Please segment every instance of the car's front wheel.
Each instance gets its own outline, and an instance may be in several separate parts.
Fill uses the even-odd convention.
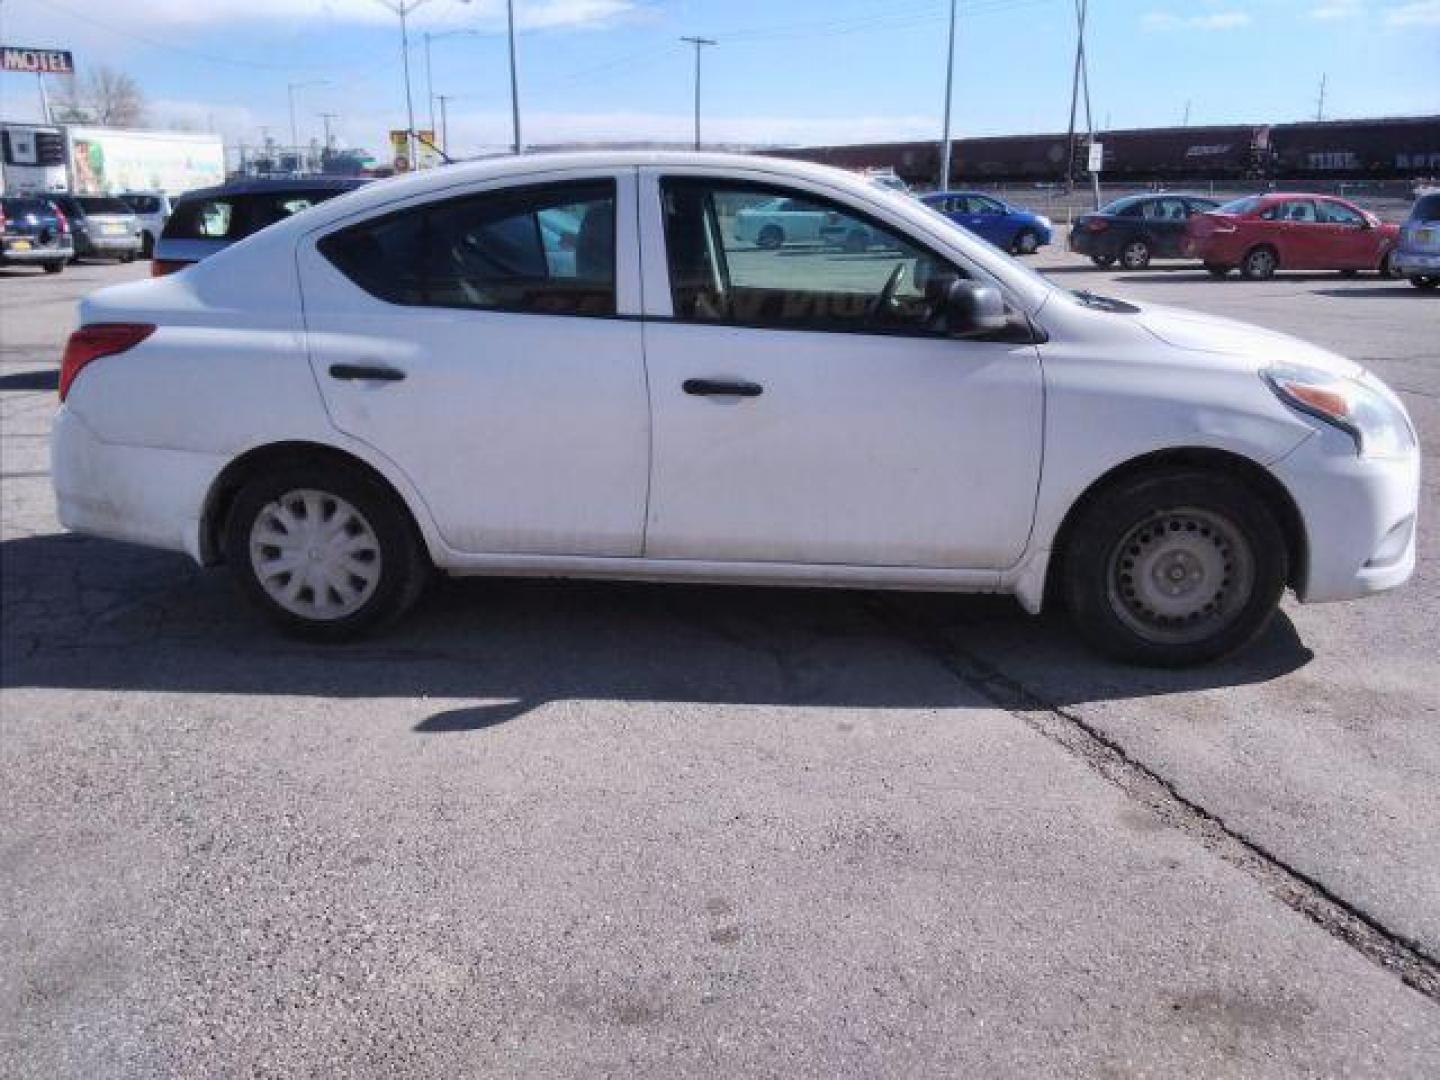
[[[419,596],[429,567],[407,511],[387,488],[356,470],[325,464],[293,466],[245,483],[235,497],[225,531],[225,555],[245,594],[268,616],[289,632],[315,640],[340,641],[359,636],[397,619]]]
[[[1437,288],[1440,284],[1440,276],[1414,276],[1409,279],[1412,285],[1417,288],[1427,290]]]
[[[1020,231],[1014,240],[1011,249],[1013,254],[1020,255],[1032,255],[1036,253],[1041,245],[1039,235],[1033,230],[1027,228]]]
[[[1264,280],[1272,278],[1278,266],[1278,260],[1274,250],[1265,246],[1258,246],[1247,253],[1241,265],[1242,276],[1250,280]]]
[[[1187,470],[1145,474],[1113,485],[1090,502],[1073,528],[1063,562],[1064,584],[1070,612],[1087,643],[1120,660],[1160,666],[1185,666],[1215,660],[1243,647],[1262,631],[1277,607],[1288,576],[1287,546],[1281,529],[1266,504],[1242,483],[1220,474]]]

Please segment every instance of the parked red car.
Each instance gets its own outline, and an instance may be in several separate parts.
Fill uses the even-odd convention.
[[[1270,278],[1277,269],[1300,270],[1378,271],[1382,276],[1393,276],[1390,254],[1398,241],[1399,229],[1344,200],[1328,196],[1304,194],[1270,194],[1239,199],[1188,219],[1183,251],[1202,261],[1209,272],[1219,277],[1238,267],[1246,279]]]

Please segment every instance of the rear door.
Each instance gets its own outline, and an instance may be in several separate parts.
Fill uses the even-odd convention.
[[[605,556],[638,556],[642,545],[650,434],[641,338],[633,170],[557,172],[544,182],[490,184],[462,194],[411,202],[302,240],[299,260],[311,363],[333,423],[396,462],[420,491],[446,544],[461,552]]]
[[[1144,201],[1141,208],[1146,233],[1151,241],[1152,255],[1158,257],[1178,257],[1181,253],[1181,247],[1189,214],[1185,200],[1179,197],[1167,196]]]

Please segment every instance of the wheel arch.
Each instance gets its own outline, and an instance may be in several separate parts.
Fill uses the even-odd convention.
[[[1062,584],[1067,545],[1071,541],[1075,525],[1085,510],[1101,493],[1117,484],[1145,474],[1183,470],[1214,472],[1237,478],[1273,510],[1286,543],[1288,567],[1287,585],[1291,587],[1305,580],[1308,546],[1303,519],[1291,493],[1271,471],[1249,457],[1227,450],[1203,447],[1179,447],[1151,452],[1128,460],[1113,467],[1089,484],[1068,508],[1051,542],[1043,593],[1045,606],[1058,605],[1063,594]]]
[[[385,489],[403,510],[419,542],[420,549],[434,558],[431,540],[410,498],[377,467],[356,454],[332,445],[302,440],[287,440],[255,446],[232,460],[213,481],[205,500],[199,525],[200,561],[207,566],[223,562],[223,540],[225,525],[236,496],[249,479],[266,471],[299,464],[325,463],[355,471]]]

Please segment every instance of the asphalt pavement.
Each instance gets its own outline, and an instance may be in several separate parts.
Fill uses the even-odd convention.
[[[1304,607],[1291,601],[1255,650],[1222,665],[1181,673],[1122,668],[1089,654],[1059,615],[1031,619],[1005,598],[544,582],[444,582],[387,637],[333,649],[282,640],[242,605],[226,577],[169,554],[62,534],[54,518],[46,444],[59,350],[85,290],[147,273],[143,264],[75,266],[59,277],[0,271],[0,1074],[8,1076],[769,1076],[1432,1077],[1440,1074],[1440,709],[1434,641],[1440,622],[1440,531],[1432,470],[1426,472],[1418,575],[1404,590],[1362,603]],[[1405,397],[1432,461],[1440,450],[1440,297],[1370,276],[1282,275],[1270,283],[1218,281],[1181,264],[1121,275],[1048,252],[1033,261],[1063,285],[1225,314],[1309,338],[1368,363]]]

